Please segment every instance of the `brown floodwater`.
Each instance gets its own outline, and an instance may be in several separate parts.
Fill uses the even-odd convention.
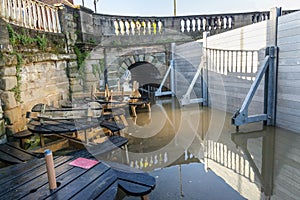
[[[239,133],[231,123],[231,114],[201,106],[197,104],[182,107],[173,99],[164,99],[153,102],[150,113],[139,109],[135,118],[128,115],[127,120],[129,125],[124,135],[129,139],[128,145],[122,150],[114,151],[105,158],[125,164],[149,173],[156,178],[157,185],[150,195],[150,199],[252,199],[300,199],[300,134],[291,132],[283,129],[263,126],[261,122],[240,127]],[[125,197],[125,199],[140,199],[133,197]]]

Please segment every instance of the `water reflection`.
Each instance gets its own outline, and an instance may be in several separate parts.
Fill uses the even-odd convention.
[[[153,108],[151,113],[138,113],[136,121],[128,116],[128,133],[129,143],[123,151],[115,151],[106,158],[114,160],[148,172],[157,178],[157,185],[155,189],[150,195],[150,199],[254,199],[300,199],[300,139],[299,134],[278,128],[268,127],[263,127],[261,123],[257,123],[241,127],[239,132],[235,132],[235,127],[230,125],[231,115],[220,111],[214,110],[196,105],[179,108],[176,102],[162,102]],[[139,117],[146,119],[147,123],[136,123]],[[224,123],[219,119],[225,116]],[[221,125],[222,129],[214,129]]]

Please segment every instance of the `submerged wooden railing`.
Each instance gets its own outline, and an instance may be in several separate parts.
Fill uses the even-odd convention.
[[[10,23],[27,28],[49,32],[60,33],[61,31],[58,13],[58,8],[50,5],[45,4],[36,0],[0,0],[0,17]]]

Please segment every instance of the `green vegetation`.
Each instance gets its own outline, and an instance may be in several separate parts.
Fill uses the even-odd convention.
[[[85,84],[86,77],[85,75],[86,71],[86,67],[85,62],[84,62],[88,55],[89,55],[88,52],[83,52],[85,51],[80,50],[80,48],[76,46],[74,46],[74,50],[77,57],[77,62],[79,74],[79,78],[82,79],[84,84]],[[85,88],[85,85],[84,86]]]
[[[17,102],[21,102],[21,92],[20,88],[21,84],[21,77],[20,72],[21,74],[21,68],[23,63],[23,59],[21,54],[15,53],[13,54],[15,54],[17,58],[16,73],[17,81],[17,85],[10,91],[14,92],[15,98]]]
[[[38,35],[34,38],[26,34],[24,30],[22,30],[22,34],[20,34],[16,33],[10,24],[7,24],[7,29],[9,34],[10,42],[13,46],[15,46],[19,44],[24,46],[27,45],[32,44],[36,44],[40,50],[45,50],[45,49],[47,46],[48,41],[47,40],[44,36],[45,35],[40,36]]]

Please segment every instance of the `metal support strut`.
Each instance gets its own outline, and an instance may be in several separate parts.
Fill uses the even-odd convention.
[[[174,96],[175,86],[174,77],[175,79],[175,73],[174,69],[175,63],[175,49],[176,45],[177,44],[173,43],[171,45],[171,58],[169,67],[158,89],[155,93],[156,98],[157,97],[159,96],[170,95]],[[165,84],[166,81],[168,77],[170,77],[170,81],[171,91],[164,91],[163,93],[162,89]]]
[[[232,124],[238,127],[245,124],[262,121],[265,121],[267,125],[275,125],[275,111],[276,105],[275,107],[276,101],[276,83],[277,79],[276,72],[276,66],[277,68],[276,61],[278,48],[275,46],[266,48],[266,56],[256,76],[255,80],[252,84],[248,93],[240,109],[233,115],[232,120]],[[263,76],[265,76],[264,101],[264,113],[256,115],[248,116],[248,109],[251,102],[254,96],[254,95],[258,88]]]

